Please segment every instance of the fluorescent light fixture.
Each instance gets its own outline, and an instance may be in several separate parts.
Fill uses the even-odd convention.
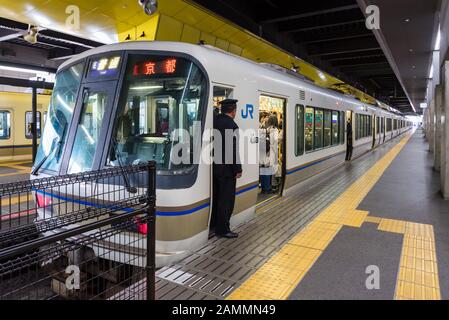
[[[157,89],[161,89],[164,87],[162,86],[140,86],[136,87],[130,87],[130,90],[142,90]]]
[[[432,63],[430,70],[429,77],[431,79],[432,79],[434,74],[434,68]]]
[[[318,74],[318,75],[322,80],[326,80],[326,77],[323,72],[319,71]]]
[[[435,44],[435,49],[433,50],[438,51],[440,50],[441,38],[441,31],[439,26],[438,31]]]
[[[22,68],[12,67],[0,65],[0,70],[12,71],[17,72],[29,73],[34,74],[51,74],[48,72],[37,70],[30,69],[26,68]]]
[[[427,109],[428,107],[427,103],[423,102],[424,103],[420,103],[420,108],[423,109]]]

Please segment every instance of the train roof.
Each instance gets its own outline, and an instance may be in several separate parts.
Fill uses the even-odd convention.
[[[89,56],[113,51],[132,50],[146,50],[167,51],[183,53],[189,54],[204,64],[212,65],[212,60],[215,68],[217,59],[216,55],[222,55],[222,58],[234,59],[241,63],[247,64],[248,67],[256,67],[268,73],[275,74],[279,77],[290,79],[294,79],[296,83],[305,89],[311,90],[338,99],[343,102],[359,105],[364,105],[373,108],[377,111],[399,117],[405,117],[374,105],[364,103],[354,98],[317,85],[298,74],[293,74],[280,66],[276,66],[263,63],[259,63],[214,47],[207,45],[197,45],[181,42],[157,41],[130,41],[114,44],[106,45],[88,50],[70,59],[62,64],[58,69],[59,71],[76,62]],[[220,67],[225,64],[219,64]]]

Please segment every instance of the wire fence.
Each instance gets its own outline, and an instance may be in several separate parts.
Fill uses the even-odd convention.
[[[107,169],[70,175],[49,177],[0,185],[0,299],[16,300],[65,299],[155,299],[155,166],[153,161],[145,164]]]

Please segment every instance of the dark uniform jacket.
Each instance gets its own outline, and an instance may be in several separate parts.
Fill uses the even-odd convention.
[[[219,114],[214,117],[214,128],[220,132],[221,136],[222,143],[221,162],[218,158],[220,153],[214,152],[218,159],[214,158],[214,175],[221,177],[228,178],[234,178],[238,173],[242,172],[242,167],[239,160],[238,149],[238,137],[235,132],[234,136],[232,140],[233,148],[232,147],[233,152],[232,163],[226,163],[226,157],[225,153],[226,147],[226,143],[231,143],[226,141],[226,130],[238,130],[239,128],[235,122],[230,116],[223,114]]]
[[[347,144],[348,146],[352,146],[353,142],[352,125],[349,121],[347,124]]]

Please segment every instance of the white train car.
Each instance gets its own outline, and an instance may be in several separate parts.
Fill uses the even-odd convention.
[[[277,194],[268,196],[259,194],[259,162],[243,163],[243,177],[238,180],[235,209],[231,222],[232,226],[240,225],[254,216],[256,207],[272,196],[283,196],[298,184],[317,173],[344,162],[346,149],[346,120],[352,119],[354,155],[366,152],[401,133],[397,127],[393,127],[393,121],[402,120],[409,127],[404,118],[338,93],[324,89],[278,68],[256,63],[211,47],[172,42],[129,42],[105,46],[84,52],[63,64],[58,71],[47,123],[35,165],[40,165],[34,178],[99,169],[117,165],[117,152],[111,146],[111,139],[116,139],[122,164],[136,163],[155,159],[158,168],[157,189],[157,265],[161,266],[179,259],[188,251],[205,243],[209,237],[212,205],[212,168],[210,159],[196,164],[173,165],[173,142],[168,140],[175,129],[183,129],[192,134],[195,130],[195,122],[201,122],[200,138],[191,141],[195,146],[201,139],[205,145],[210,143],[210,137],[204,133],[213,128],[214,106],[224,98],[239,99],[236,121],[241,130],[252,130],[254,134],[240,153],[251,152],[257,156],[260,120],[265,115],[276,115],[280,124],[281,137],[279,163],[281,168],[276,176]],[[59,150],[54,152],[51,141],[61,141]],[[191,158],[197,157],[201,149],[191,148]],[[65,199],[72,196],[74,202],[77,195],[64,195]]]

